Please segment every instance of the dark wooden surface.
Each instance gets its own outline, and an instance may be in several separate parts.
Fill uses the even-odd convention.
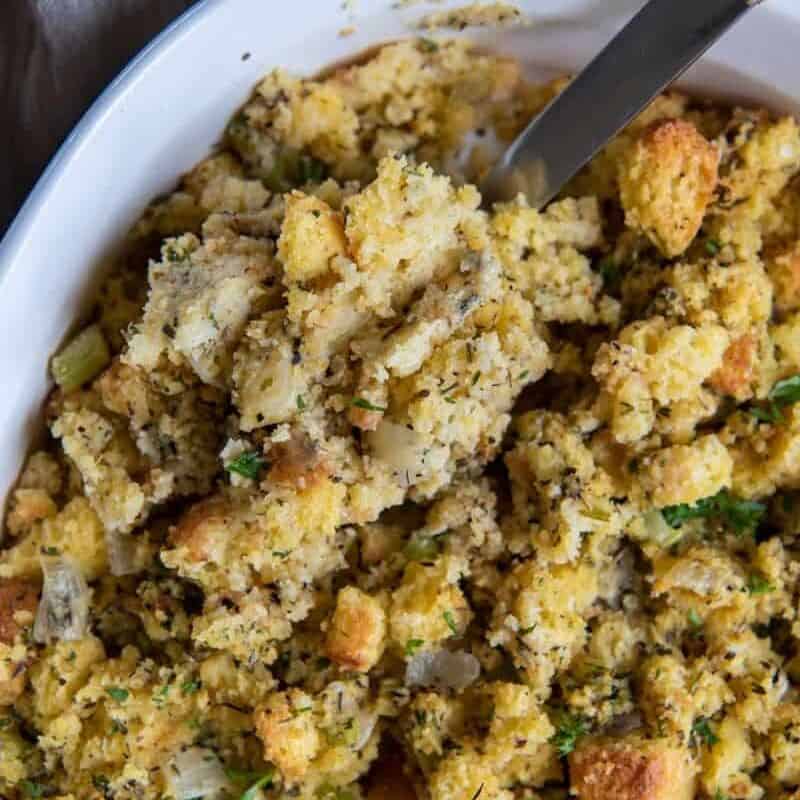
[[[51,156],[95,97],[133,56],[176,16],[192,4],[194,0],[0,0],[0,168],[0,236],[4,231]]]

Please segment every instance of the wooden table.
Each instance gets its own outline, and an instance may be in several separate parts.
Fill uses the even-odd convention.
[[[172,19],[192,4],[194,0],[3,0],[0,4],[0,168],[0,235],[4,231],[49,159],[92,101],[129,60]]]

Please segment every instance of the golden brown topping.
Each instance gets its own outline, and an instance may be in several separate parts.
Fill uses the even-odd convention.
[[[218,530],[225,527],[228,508],[226,501],[222,497],[212,496],[197,503],[186,512],[172,530],[172,540],[177,547],[185,546],[192,560],[199,561],[207,560],[210,555],[211,540]]]
[[[694,793],[694,774],[686,752],[669,744],[664,740],[646,742],[632,738],[628,740],[608,741],[593,741],[578,747],[569,757],[571,790],[581,800],[670,800],[692,800]]]
[[[11,644],[23,627],[27,627],[32,624],[38,603],[39,590],[37,586],[31,582],[19,579],[11,579],[0,583],[0,643]]]
[[[710,379],[711,386],[721,394],[731,396],[741,402],[752,396],[752,385],[755,375],[755,363],[757,351],[755,338],[749,333],[732,342],[725,351],[722,364],[712,375]]]
[[[331,469],[320,450],[319,446],[305,435],[296,434],[286,441],[274,444],[270,452],[270,456],[273,460],[268,479],[276,483],[285,484],[296,488],[301,491],[331,476]]]
[[[336,607],[326,641],[326,650],[330,659],[345,668],[363,672],[368,671],[379,659],[383,651],[386,634],[386,614],[379,601],[353,587],[347,587],[339,592]]]
[[[621,201],[626,213],[626,224],[646,234],[665,256],[672,257],[678,255],[686,250],[698,231],[717,182],[718,153],[716,147],[705,139],[690,121],[683,120],[669,120],[657,123],[645,132],[630,149],[620,166],[619,179]]]

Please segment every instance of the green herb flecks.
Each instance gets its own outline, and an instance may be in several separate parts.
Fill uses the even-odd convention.
[[[678,528],[691,519],[719,517],[739,535],[751,533],[756,529],[766,510],[766,506],[755,501],[745,500],[730,493],[726,490],[722,490],[716,495],[702,499],[693,504],[683,504],[662,508],[661,512],[666,522],[673,528]]]
[[[800,401],[800,375],[796,375],[777,382],[770,391],[765,405],[752,406],[748,409],[748,413],[759,421],[769,424],[777,424],[783,421],[782,409],[792,405]]]
[[[188,680],[183,682],[181,686],[181,691],[184,696],[194,694],[198,692],[202,687],[202,682],[199,680]]]
[[[405,655],[409,657],[413,657],[419,648],[420,648],[425,644],[423,639],[412,638],[407,640],[405,647]]]
[[[687,615],[688,621],[695,634],[702,632],[703,622],[699,615],[695,609],[690,609]]]
[[[358,408],[382,413],[386,411],[386,407],[383,407],[372,404],[371,402],[363,398],[355,397],[352,401],[352,405]]]
[[[227,464],[225,468],[228,472],[232,472],[253,480],[257,479],[260,471],[266,463],[264,458],[255,451],[249,451],[242,454]]]
[[[753,573],[748,576],[747,585],[748,592],[753,596],[763,595],[771,592],[775,590],[775,587],[764,576],[757,573]]]
[[[274,775],[274,769],[269,769],[263,772],[259,772],[244,770],[233,768],[226,768],[225,772],[227,777],[234,782],[242,784],[249,784],[243,793],[239,796],[239,800],[254,800],[260,789],[271,786]]]
[[[110,697],[114,700],[119,703],[125,702],[128,698],[130,694],[128,690],[123,688],[117,687],[107,687],[106,691]]]
[[[439,47],[437,42],[429,38],[421,37],[418,41],[419,48],[424,52],[430,53],[438,51]]]
[[[697,719],[692,727],[692,734],[696,741],[702,741],[708,748],[717,743],[719,739],[710,726],[709,721],[704,718]]]
[[[596,268],[603,280],[604,288],[606,292],[614,292],[619,289],[622,279],[622,275],[618,265],[612,257],[605,257],[597,264]]]
[[[29,780],[22,780],[19,785],[26,797],[35,799],[44,797],[46,788],[43,784]]]
[[[297,182],[301,185],[308,183],[320,183],[326,179],[328,172],[326,164],[319,160],[309,156],[301,156],[298,161],[297,174]]]
[[[456,624],[452,611],[447,610],[443,612],[443,617],[448,627],[451,631],[454,636],[458,636],[460,632]]]
[[[556,723],[556,733],[551,737],[550,742],[555,746],[557,751],[561,757],[566,757],[574,750],[579,739],[587,733],[585,721],[580,717],[564,712],[558,716]]]
[[[705,249],[708,254],[712,257],[717,255],[721,251],[721,246],[719,242],[714,239],[709,238],[705,242]]]

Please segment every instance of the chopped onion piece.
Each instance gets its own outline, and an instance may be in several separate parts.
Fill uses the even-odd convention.
[[[605,729],[605,734],[613,736],[622,736],[644,727],[644,720],[640,712],[633,711],[614,717]]]
[[[354,750],[359,751],[367,744],[376,726],[378,719],[377,713],[365,709],[359,712],[355,718],[358,728],[358,732],[356,740],[354,744]]]
[[[384,461],[394,468],[400,470],[417,470],[421,465],[421,456],[424,444],[419,434],[403,425],[384,419],[368,437],[375,456]]]
[[[652,510],[644,514],[644,527],[647,539],[665,549],[670,547],[681,539],[684,533],[681,529],[674,529],[668,524],[659,510]]]
[[[81,640],[87,633],[89,610],[89,590],[85,580],[79,569],[70,559],[60,556],[42,556],[41,562],[44,578],[43,587],[34,625],[34,639],[41,643],[47,643],[54,639],[69,641]]]
[[[480,664],[474,656],[464,651],[457,651],[453,652],[443,649],[436,651],[425,651],[417,654],[407,663],[405,682],[407,686],[421,686],[447,688],[458,690],[464,689],[473,683],[480,675]]]
[[[207,798],[218,795],[224,790],[230,789],[230,782],[226,775],[222,764],[216,754],[210,749],[198,747],[191,747],[177,753],[165,771],[170,795],[177,800],[189,800],[193,798]]]
[[[352,748],[357,751],[361,750],[368,742],[374,730],[378,720],[378,715],[373,709],[361,708],[346,683],[339,681],[333,681],[326,687],[325,694],[332,710],[336,710],[338,714],[352,718],[355,723],[355,734],[352,743]]]
[[[131,535],[111,532],[106,532],[106,541],[110,570],[113,575],[120,576],[132,574],[138,571],[135,561],[136,543]]]

